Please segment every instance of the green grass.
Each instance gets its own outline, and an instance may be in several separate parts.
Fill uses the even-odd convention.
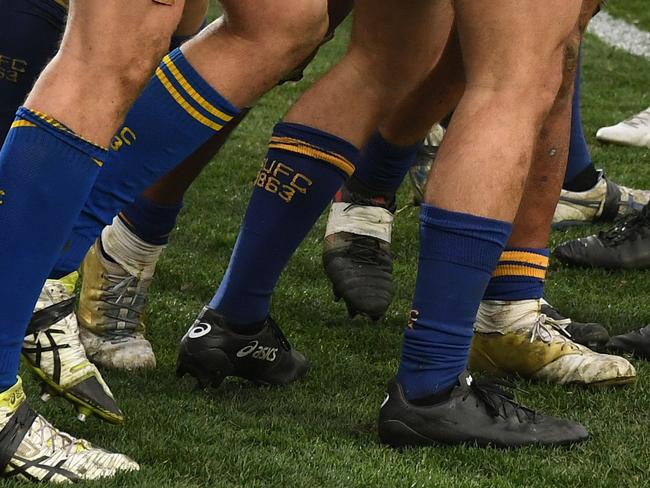
[[[585,422],[593,437],[589,442],[571,449],[526,449],[515,451],[469,448],[436,448],[398,452],[379,446],[375,422],[386,382],[396,370],[402,330],[412,295],[417,255],[417,210],[409,207],[396,218],[394,253],[398,295],[385,320],[374,325],[362,320],[348,320],[343,305],[334,303],[319,261],[324,224],[322,218],[293,258],[274,296],[273,313],[296,347],[308,355],[313,369],[304,381],[286,388],[261,388],[232,379],[212,393],[194,392],[192,382],[174,378],[176,344],[202,306],[211,296],[225,270],[272,125],[299,95],[344,49],[346,29],[341,37],[324,47],[302,83],[280,87],[264,98],[191,190],[170,247],[159,264],[147,321],[160,366],[148,374],[105,373],[128,418],[122,427],[109,426],[94,419],[79,425],[66,402],[33,403],[61,428],[134,456],[143,466],[140,472],[92,486],[185,487],[201,486],[248,487],[369,487],[443,486],[454,487],[644,486],[648,483],[650,451],[650,369],[644,361],[634,361],[640,380],[627,388],[598,390],[537,385],[521,382],[521,401],[545,411]],[[610,49],[590,36],[585,47],[584,117],[595,159],[617,183],[650,188],[649,151],[600,145],[593,138],[596,129],[650,104],[647,75],[650,64]],[[563,310],[577,318],[604,322],[615,333],[650,322],[650,275],[644,272],[613,273],[567,269],[552,265],[546,296]],[[592,227],[553,234],[553,243],[594,231]],[[27,379],[31,399],[37,397],[33,382]],[[401,203],[408,203],[408,190],[402,189]]]

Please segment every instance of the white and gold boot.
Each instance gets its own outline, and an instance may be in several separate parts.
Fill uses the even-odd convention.
[[[78,314],[81,331],[81,339],[91,361],[102,367],[125,370],[147,369],[155,368],[156,362],[151,343],[144,337],[145,328],[143,316],[157,261],[164,247],[149,245],[130,232],[120,218],[116,217],[113,223],[103,231],[101,238],[97,240],[86,256],[81,266],[82,282]],[[104,254],[105,250],[114,260],[110,260]]]
[[[111,477],[121,472],[140,470],[138,464],[126,456],[95,447],[87,441],[75,438],[54,428],[47,420],[33,411],[26,400],[20,378],[14,386],[0,394],[0,468],[3,478],[42,482],[69,483],[79,481]]]
[[[574,192],[563,189],[553,217],[553,228],[564,228],[579,225],[591,224],[595,222],[611,222],[628,213],[641,210],[650,199],[650,191],[630,188],[610,181],[601,170],[600,175],[596,184],[593,188],[582,192]]]
[[[124,417],[113,397],[112,392],[95,366],[88,359],[79,337],[79,330],[74,309],[75,301],[74,289],[79,274],[75,272],[63,278],[47,280],[42,289],[23,343],[22,356],[24,364],[43,384],[43,399],[47,400],[52,395],[59,395],[76,405],[81,420],[92,414],[112,423],[121,423]]]
[[[470,369],[483,372],[494,376],[514,376],[558,384],[574,383],[599,386],[627,384],[635,381],[636,375],[634,367],[624,358],[612,355],[596,353],[586,347],[573,342],[565,329],[565,321],[557,321],[541,313],[541,301],[537,299],[516,301],[482,301],[478,313],[469,361]]]

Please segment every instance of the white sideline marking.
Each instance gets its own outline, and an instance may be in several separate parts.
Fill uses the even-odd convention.
[[[624,50],[631,54],[643,57],[650,60],[650,33],[639,29],[635,26],[625,21],[613,17],[606,12],[602,11],[592,19],[589,25],[588,32],[592,33],[608,45]]]

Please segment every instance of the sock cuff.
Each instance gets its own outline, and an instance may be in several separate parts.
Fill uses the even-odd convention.
[[[493,274],[493,278],[508,277],[530,278],[541,280],[545,279],[549,261],[549,250],[545,248],[534,249],[530,248],[506,248],[501,255],[496,269]]]
[[[428,240],[426,247],[421,244],[421,259],[442,260],[492,273],[500,255],[504,248],[511,232],[512,224],[506,222],[463,213],[449,211],[429,205],[423,204],[420,213],[421,241]]]
[[[184,109],[188,114],[199,122],[215,131],[219,131],[235,117],[239,114],[240,110],[231,103],[207,83],[191,65],[179,48],[165,56],[156,71],[155,76],[178,105]]]
[[[16,111],[16,118],[11,127],[12,130],[24,128],[39,128],[44,130],[61,141],[89,156],[97,166],[103,166],[108,150],[81,137],[69,128],[52,117],[38,111],[22,106]]]
[[[359,159],[359,149],[347,141],[343,139],[315,128],[295,123],[279,122],[274,128],[269,145],[269,150],[277,149],[309,157],[332,165],[349,177],[354,173]]]

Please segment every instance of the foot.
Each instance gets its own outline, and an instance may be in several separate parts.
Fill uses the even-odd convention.
[[[79,330],[74,310],[75,298],[73,294],[77,276],[76,272],[60,280],[47,280],[40,294],[33,317],[24,340],[22,354],[24,364],[43,384],[43,399],[47,400],[53,395],[60,395],[74,404],[78,411],[80,421],[92,414],[111,423],[121,423],[125,417],[117,405],[110,390],[97,369],[88,359],[79,338]]]
[[[479,309],[469,361],[470,369],[480,371],[493,376],[517,376],[528,379],[558,384],[574,383],[587,385],[600,386],[625,384],[633,382],[636,377],[635,369],[626,359],[616,356],[597,353],[573,341],[565,329],[565,325],[542,313],[540,300],[526,300],[509,302],[483,300]]]
[[[353,192],[345,185],[337,194],[330,210],[324,242],[323,261],[325,271],[333,286],[333,292],[337,300],[343,298],[351,318],[359,314],[370,317],[374,321],[379,320],[386,312],[394,297],[394,285],[392,273],[392,257],[390,251],[391,234],[395,201],[388,201],[383,197],[373,197]]]
[[[624,121],[612,126],[600,128],[597,132],[596,136],[598,140],[612,143],[650,148],[650,108],[641,112]]]
[[[416,205],[421,205],[424,200],[424,192],[429,172],[437,154],[438,149],[445,135],[445,129],[439,124],[435,124],[431,129],[427,137],[418,152],[416,161],[409,171],[409,178],[413,195],[413,200]]]
[[[562,263],[569,265],[609,269],[641,269],[650,268],[650,207],[646,206],[641,212],[629,215],[621,219],[610,229],[594,235],[565,242],[556,247],[553,254]]]
[[[90,360],[101,367],[124,370],[149,369],[155,368],[156,364],[155,356],[151,345],[144,335],[143,315],[148,296],[148,291],[153,276],[133,276],[122,267],[104,256],[99,239],[89,251],[82,264],[81,271],[83,279],[79,306],[78,317],[81,328],[81,338]]]
[[[179,347],[177,363],[177,374],[180,378],[187,373],[197,379],[199,388],[218,387],[228,375],[243,378],[259,384],[278,385],[286,385],[304,377],[308,368],[308,362],[302,353],[294,350],[276,323],[270,317],[266,319],[259,333],[251,335],[241,335],[232,330],[221,315],[205,307],[182,339]]]
[[[645,326],[646,327],[620,335],[612,337],[605,347],[610,351],[619,354],[627,353],[650,361],[650,326]]]
[[[550,304],[542,298],[540,312],[545,315],[563,328],[574,342],[581,344],[593,350],[602,350],[610,338],[607,330],[602,324],[594,323],[584,323],[578,322],[564,316]]]
[[[387,397],[380,410],[379,433],[381,442],[396,448],[424,446],[470,444],[482,447],[491,446],[502,448],[511,448],[531,445],[546,446],[570,444],[585,441],[589,437],[586,429],[577,422],[543,415],[518,404],[511,393],[504,390],[496,383],[485,380],[475,381],[465,372],[450,392],[447,398],[433,405],[419,406],[409,402],[405,399],[401,386],[394,381],[390,383]]]
[[[599,180],[594,187],[584,192],[574,192],[563,189],[553,217],[553,227],[557,229],[597,222],[610,222],[622,216],[641,209],[650,199],[650,191],[634,189],[619,185],[606,178],[601,170]]]
[[[27,403],[20,379],[13,387],[0,394],[0,466],[2,477],[24,480],[63,483],[112,477],[122,472],[139,470],[139,465],[125,455],[109,452],[93,446],[87,441],[78,439],[59,431],[41,416],[35,413]]]

